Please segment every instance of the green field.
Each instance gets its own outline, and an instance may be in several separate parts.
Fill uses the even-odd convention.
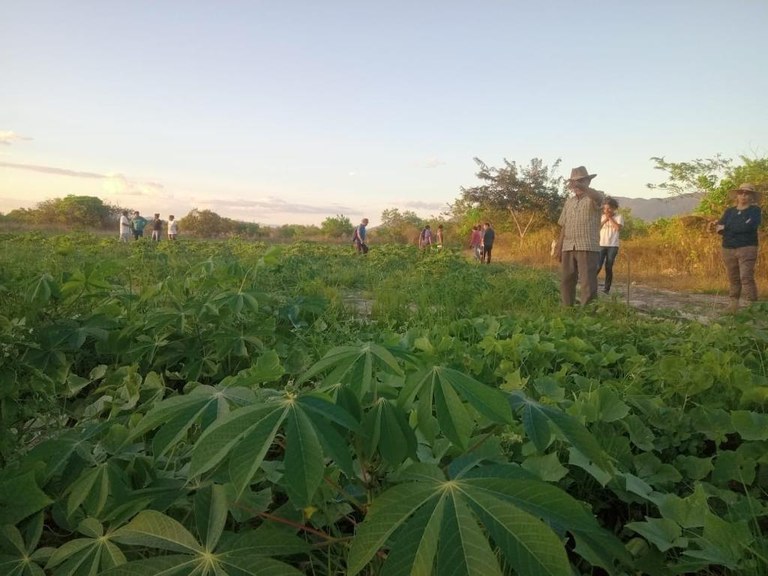
[[[50,236],[27,233],[0,237],[0,574],[5,575],[392,575],[768,575],[768,307],[763,304],[706,325],[640,313],[615,302],[601,301],[586,309],[561,310],[556,279],[548,272],[505,264],[481,266],[452,251],[421,253],[413,246],[373,246],[367,257],[356,256],[350,247],[307,243],[278,246],[236,240],[129,243],[85,234]]]

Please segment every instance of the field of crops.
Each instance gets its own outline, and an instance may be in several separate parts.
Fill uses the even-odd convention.
[[[452,251],[425,254],[410,246],[374,246],[366,257],[354,255],[350,247],[303,243],[280,247],[236,240],[119,243],[92,235],[2,235],[0,251],[0,575],[60,576],[429,575],[768,575],[768,306],[705,325],[640,313],[606,300],[586,309],[561,310],[555,279],[547,272],[501,264],[481,266]]]

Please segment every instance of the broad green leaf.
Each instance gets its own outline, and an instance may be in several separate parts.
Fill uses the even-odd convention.
[[[283,479],[289,497],[296,507],[302,508],[309,505],[316,490],[322,480],[324,469],[322,448],[316,432],[304,410],[299,406],[295,405],[289,412],[286,425],[286,441],[287,445],[284,462],[285,466],[285,472]]]
[[[436,498],[438,483],[405,483],[391,488],[376,498],[370,508],[365,520],[359,527],[351,547],[348,559],[348,576],[353,576],[362,570],[385,543],[391,534],[399,527],[405,523],[412,514],[432,498]]]
[[[190,476],[197,476],[210,470],[219,464],[241,440],[260,425],[264,426],[264,422],[270,424],[287,409],[281,405],[258,405],[241,408],[218,420],[208,428],[204,432],[195,444],[190,465]]]
[[[480,518],[496,544],[500,547],[510,565],[522,576],[559,575],[567,576],[571,574],[570,566],[562,543],[552,530],[538,519],[503,500],[494,497],[484,491],[465,488],[463,492]]]
[[[486,537],[482,532],[466,503],[452,490],[446,499],[445,514],[441,527],[439,548],[437,559],[437,573],[441,576],[501,576],[501,571],[495,556]]]
[[[431,500],[415,513],[413,519],[400,529],[396,534],[396,539],[392,547],[399,553],[389,555],[382,571],[382,576],[409,576],[413,574],[432,574],[439,543],[440,532],[445,506],[445,497]]]
[[[523,468],[533,473],[542,480],[549,482],[557,482],[568,474],[568,469],[561,464],[556,452],[551,453],[543,456],[530,456],[525,459],[522,464]]]
[[[546,431],[545,423],[549,424],[562,434],[569,443],[597,466],[607,472],[613,471],[610,460],[593,435],[575,418],[555,407],[536,403],[518,392],[510,395],[510,402],[515,409],[523,410],[523,420],[527,433],[531,438],[538,449],[543,451],[549,440]]]
[[[446,367],[435,367],[435,372],[438,378],[443,382],[448,384],[455,390],[471,405],[479,412],[494,422],[509,424],[513,423],[513,416],[506,395],[497,389],[483,384],[463,373]]]
[[[217,484],[212,484],[201,489],[196,493],[194,501],[194,515],[198,535],[205,548],[210,551],[215,549],[226,523],[228,507],[225,487]]]
[[[680,526],[672,520],[652,518],[646,518],[645,522],[628,522],[625,527],[641,535],[656,546],[660,551],[665,552],[674,547],[680,547],[685,548],[688,544],[688,540],[682,537],[682,530]]]
[[[303,408],[310,416],[314,414],[319,416],[352,431],[359,431],[360,427],[358,422],[347,410],[340,406],[335,404],[325,396],[316,392],[300,396],[294,402]]]
[[[768,414],[742,410],[736,410],[731,413],[731,417],[733,425],[737,432],[744,440],[751,441],[757,441],[768,440]]]
[[[190,553],[201,553],[203,549],[193,536],[177,521],[159,512],[152,510],[145,510],[137,515],[130,523],[114,532],[111,539],[124,544],[143,546],[175,552]]]
[[[274,439],[288,412],[284,407],[277,407],[271,411],[262,413],[262,418],[251,426],[244,438],[236,444],[229,454],[229,472],[238,497],[243,494],[261,465]],[[231,426],[221,432],[235,433]],[[219,438],[219,432],[214,435]]]
[[[533,443],[537,449],[541,452],[545,451],[552,441],[553,437],[552,431],[549,424],[549,420],[540,408],[540,405],[533,402],[524,402],[522,409],[522,421],[527,436]]]
[[[746,520],[738,522],[729,522],[711,513],[707,513],[704,524],[703,537],[692,540],[699,546],[698,550],[690,547],[683,553],[687,556],[706,560],[711,563],[725,566],[736,571],[745,556],[746,549],[750,547],[754,539]]]
[[[0,524],[15,524],[51,504],[53,500],[38,487],[34,472],[30,471],[22,475],[0,483]]]
[[[200,559],[186,554],[176,555],[159,556],[146,559],[129,562],[108,570],[98,576],[192,576],[202,574],[195,568],[201,563]]]
[[[393,465],[400,464],[407,456],[415,456],[416,450],[416,439],[413,431],[408,424],[406,417],[399,408],[384,398],[380,398],[366,415],[364,422],[366,434],[369,440],[366,447],[369,454],[379,451],[384,459]]]
[[[450,384],[441,382],[435,385],[435,402],[438,420],[441,430],[449,440],[464,450],[466,450],[473,426],[473,422],[467,410]]]

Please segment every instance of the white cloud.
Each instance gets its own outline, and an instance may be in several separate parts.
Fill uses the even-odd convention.
[[[432,157],[419,161],[417,164],[419,167],[429,169],[438,167],[446,164],[446,162],[436,157]]]
[[[24,140],[31,140],[31,138],[22,136],[18,134],[13,131],[7,130],[0,130],[0,145],[12,145],[15,141]]]

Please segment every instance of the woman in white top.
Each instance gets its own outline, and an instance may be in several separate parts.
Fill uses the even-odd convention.
[[[604,293],[609,293],[612,284],[613,276],[613,265],[619,250],[620,235],[620,231],[623,226],[624,222],[623,216],[618,213],[618,203],[614,198],[607,197],[602,206],[600,237],[600,258],[598,270],[598,275],[604,264],[605,266],[605,272]]]

